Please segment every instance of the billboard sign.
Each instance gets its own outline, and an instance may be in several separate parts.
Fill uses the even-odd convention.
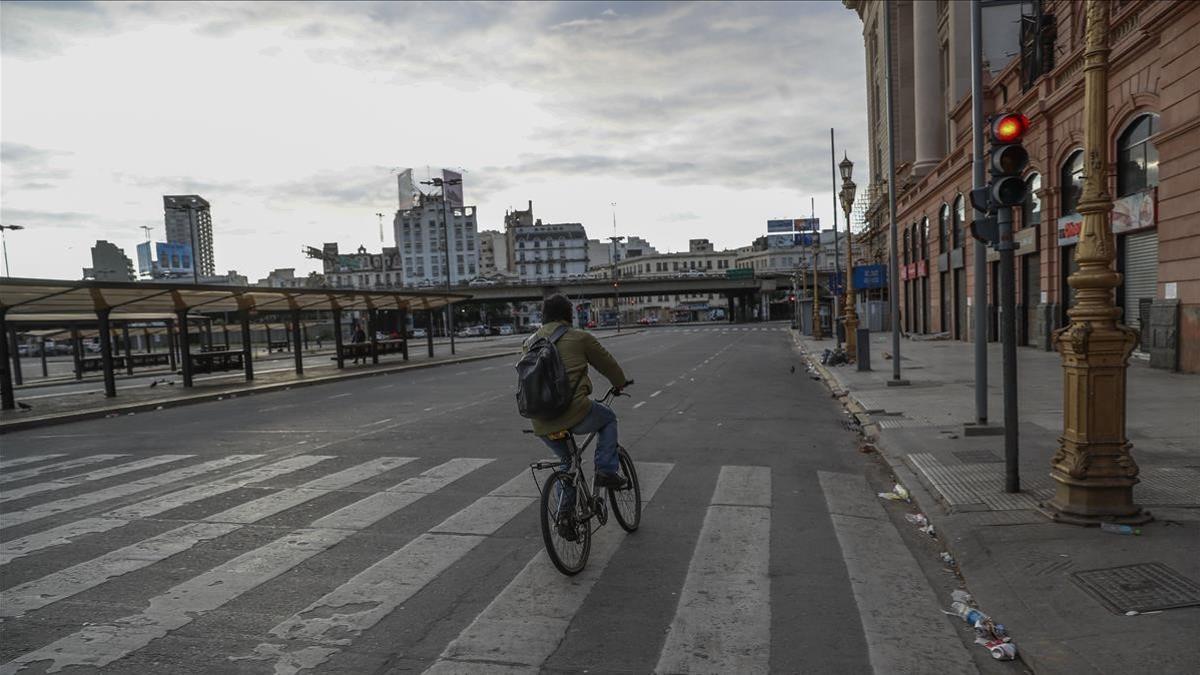
[[[887,287],[887,265],[877,264],[872,265],[863,265],[855,266],[854,271],[854,285],[856,290],[878,289]]]
[[[190,243],[156,242],[155,245],[157,257],[157,269],[160,274],[171,275],[179,275],[192,274],[192,256]]]
[[[443,179],[444,183],[443,188],[445,197],[450,207],[463,207],[464,203],[462,179],[462,173],[443,169]]]
[[[770,234],[766,235],[768,248],[789,248],[794,246],[794,234],[790,232],[783,234]]]
[[[819,218],[803,218],[799,219],[771,219],[767,221],[767,233],[790,233],[794,231],[807,232],[816,232],[820,230]]]
[[[796,231],[807,232],[818,232],[820,228],[819,218],[804,218],[794,220],[794,228]]]
[[[776,219],[767,221],[767,233],[789,233],[793,231],[794,223],[795,221],[791,219]]]

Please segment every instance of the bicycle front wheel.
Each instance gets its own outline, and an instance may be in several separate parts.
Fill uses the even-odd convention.
[[[634,464],[625,448],[618,446],[619,464],[619,474],[624,480],[624,485],[619,488],[608,488],[608,494],[614,516],[623,529],[630,533],[638,529],[640,523],[641,507],[640,485]]]
[[[544,482],[541,497],[541,527],[545,548],[552,562],[561,573],[570,576],[577,574],[584,569],[590,550],[591,529],[587,520],[583,518],[582,496],[574,486],[572,477],[567,473],[555,471]]]

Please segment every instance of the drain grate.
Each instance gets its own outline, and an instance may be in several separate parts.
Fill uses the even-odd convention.
[[[962,450],[958,451],[951,452],[962,464],[987,463],[994,463],[1003,462],[1004,460],[993,452],[989,450]]]
[[[1071,576],[1077,585],[1117,613],[1132,611],[1142,612],[1200,605],[1200,585],[1161,563],[1145,563],[1111,568],[1075,572]]]

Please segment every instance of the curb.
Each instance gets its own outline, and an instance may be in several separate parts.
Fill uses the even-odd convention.
[[[391,374],[441,366],[458,364],[516,355],[522,353],[519,347],[515,350],[491,354],[466,356],[433,362],[403,364],[370,371],[334,374],[309,379],[246,387],[238,389],[201,394],[172,399],[110,406],[103,408],[21,419],[0,423],[0,436],[12,432],[87,420],[170,408],[231,398],[286,390],[296,387],[302,387]],[[641,330],[631,330],[626,332],[607,335],[598,335],[598,340],[639,334]]]

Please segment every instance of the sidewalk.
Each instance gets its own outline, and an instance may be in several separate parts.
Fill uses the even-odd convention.
[[[1133,496],[1157,518],[1136,537],[1108,534],[1097,529],[1053,523],[1034,509],[1053,492],[1048,470],[1061,430],[1061,363],[1057,353],[1018,348],[1021,494],[1004,493],[1004,436],[965,436],[962,423],[974,421],[973,346],[963,342],[902,340],[902,377],[912,382],[908,387],[887,387],[894,363],[883,355],[891,350],[890,334],[878,334],[871,340],[871,372],[858,372],[854,366],[821,367],[818,356],[834,342],[796,336],[814,368],[863,424],[866,435],[876,437],[880,452],[932,522],[982,610],[1007,627],[1025,662],[1038,673],[1195,672],[1197,659],[1191,645],[1200,617],[1200,378],[1161,371],[1135,361],[1128,370],[1127,434],[1142,473]],[[998,343],[989,345],[988,415],[994,426],[1002,421],[1001,355]],[[1123,612],[1132,606],[1144,613],[1128,616]],[[1167,611],[1146,615],[1158,606]]]

